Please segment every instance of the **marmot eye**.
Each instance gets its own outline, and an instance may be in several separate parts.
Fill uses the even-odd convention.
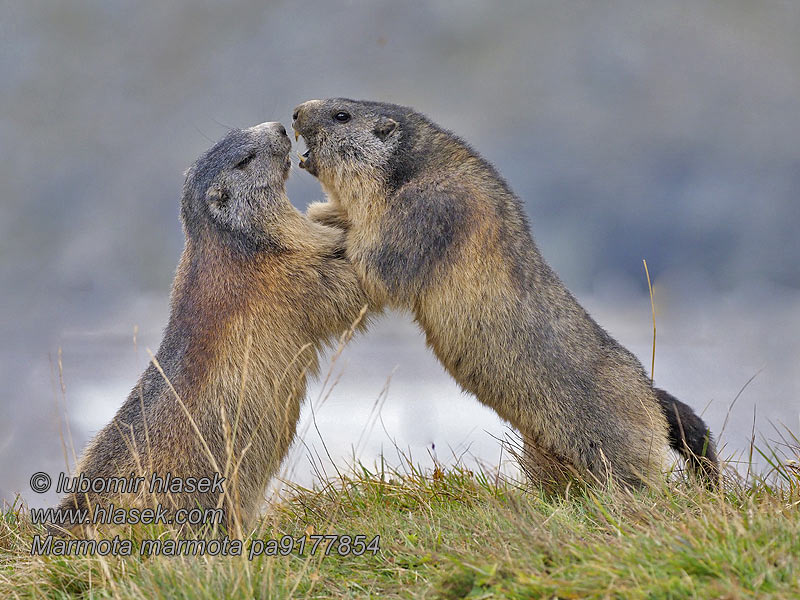
[[[339,111],[341,112],[337,112],[334,116],[334,119],[340,122],[345,122],[349,121],[351,117],[349,113],[343,111]]]
[[[248,165],[255,157],[255,153],[251,153],[242,159],[237,163],[234,166],[235,169],[242,169]]]

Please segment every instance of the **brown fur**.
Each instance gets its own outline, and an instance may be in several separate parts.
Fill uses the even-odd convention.
[[[101,430],[84,452],[76,471],[94,477],[143,474],[203,477],[218,472],[225,476],[225,499],[216,494],[187,494],[117,499],[128,505],[151,506],[157,502],[176,508],[225,507],[228,525],[247,525],[255,515],[269,479],[278,468],[294,436],[308,376],[318,370],[318,351],[334,336],[340,335],[356,322],[366,301],[352,268],[344,256],[342,231],[313,223],[291,206],[284,192],[289,142],[284,133],[262,126],[232,133],[234,150],[224,146],[225,139],[203,156],[190,171],[184,191],[182,215],[187,238],[172,289],[170,320],[159,352],[111,423]],[[61,508],[82,507],[108,498],[67,495]],[[258,153],[247,167],[232,170],[240,158],[236,143]],[[222,192],[228,196],[222,215],[206,209]]]
[[[294,131],[304,137],[309,150],[301,166],[318,178],[329,201],[309,206],[308,217],[347,229],[347,252],[373,305],[411,310],[439,360],[464,389],[472,393],[521,432],[530,464],[525,469],[543,479],[562,480],[561,466],[595,480],[615,479],[634,485],[661,482],[668,449],[668,422],[641,364],[590,318],[538,253],[519,201],[493,167],[461,140],[409,108],[390,104],[339,99],[309,101],[297,107],[294,114]]]

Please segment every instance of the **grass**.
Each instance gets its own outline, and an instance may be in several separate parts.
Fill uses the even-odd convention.
[[[501,474],[470,470],[462,465],[423,471],[398,451],[402,465],[391,470],[383,463],[371,469],[359,464],[329,480],[320,475],[314,488],[290,487],[244,538],[241,556],[193,556],[141,555],[141,540],[192,538],[198,535],[155,526],[99,531],[98,538],[112,539],[116,535],[134,542],[131,556],[84,556],[30,555],[34,536],[46,534],[20,502],[3,510],[0,525],[0,598],[238,599],[269,598],[552,598],[688,599],[800,598],[800,438],[787,430],[777,430],[779,441],[759,447],[752,443],[745,470],[728,469],[721,489],[711,491],[677,471],[660,490],[631,491],[611,486],[574,486],[557,496]],[[317,534],[380,536],[380,552],[341,556],[321,543],[314,555],[309,550]],[[307,539],[305,554],[247,556],[252,543],[281,538]],[[323,404],[336,380],[327,375],[317,405]],[[754,470],[754,459],[760,459],[767,469]],[[371,420],[379,413],[381,398],[377,399]],[[350,338],[345,335],[334,357]]]
[[[0,598],[182,598],[186,599],[247,598],[655,598],[797,598],[800,590],[800,471],[798,438],[789,435],[789,442],[760,453],[770,467],[766,473],[728,480],[723,491],[711,492],[680,476],[660,491],[631,492],[612,488],[575,488],[558,497],[523,487],[516,481],[458,467],[422,472],[410,462],[393,471],[358,466],[334,480],[308,489],[295,487],[273,506],[245,542],[243,556],[129,556],[30,556],[31,540],[42,529],[32,524],[24,507],[14,506],[5,511],[0,526]],[[380,553],[355,556],[324,555],[322,544],[315,555],[260,556],[247,560],[247,540],[306,536],[326,533],[380,535]],[[137,544],[142,538],[171,537],[175,532],[153,527],[121,532]]]

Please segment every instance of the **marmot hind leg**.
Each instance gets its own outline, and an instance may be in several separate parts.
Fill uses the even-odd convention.
[[[563,493],[571,482],[580,481],[579,473],[567,461],[562,460],[546,450],[530,436],[526,434],[522,434],[523,445],[520,453],[517,448],[514,452],[524,474],[530,483],[536,486],[541,486],[546,492],[554,494]]]

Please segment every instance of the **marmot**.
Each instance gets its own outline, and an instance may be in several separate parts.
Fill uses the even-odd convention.
[[[373,305],[409,309],[424,331],[429,346],[456,381],[521,432],[532,471],[543,476],[554,465],[564,464],[604,481],[610,472],[616,480],[636,486],[661,480],[668,446],[675,448],[697,467],[700,455],[712,480],[718,475],[714,443],[704,422],[687,406],[652,386],[640,362],[588,315],[541,256],[533,240],[519,200],[493,166],[459,138],[412,109],[394,104],[338,98],[304,102],[293,113],[294,135],[303,137],[308,148],[299,165],[318,178],[329,202],[312,204],[306,213],[314,220],[347,229],[346,250]]]
[[[172,288],[170,318],[158,353],[110,424],[102,428],[84,452],[76,471],[90,478],[145,475],[140,496],[118,499],[131,506],[162,504],[170,509],[223,507],[227,526],[250,524],[262,500],[267,482],[278,468],[294,436],[308,373],[316,373],[320,347],[358,322],[367,301],[351,265],[345,257],[343,232],[310,221],[290,204],[284,189],[289,172],[291,143],[281,123],[265,123],[248,129],[231,131],[195,162],[186,175],[181,204],[181,215],[186,241]],[[215,490],[149,495],[147,488],[153,475],[200,479],[218,473],[227,480]],[[61,509],[83,509],[95,502],[113,500],[100,494],[70,494],[61,501]]]

